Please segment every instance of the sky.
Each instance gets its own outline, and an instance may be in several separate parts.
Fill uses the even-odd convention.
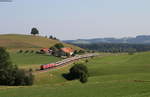
[[[12,0],[12,2],[1,2],[4,1],[10,1],[8,0],[0,0],[0,34],[6,34],[11,33],[16,34],[30,34],[31,30],[32,27],[36,27],[39,31],[41,35],[45,36],[46,35],[52,35],[62,40],[83,39],[91,38],[114,37],[118,38],[123,37],[133,37],[137,35],[150,35],[150,0]]]

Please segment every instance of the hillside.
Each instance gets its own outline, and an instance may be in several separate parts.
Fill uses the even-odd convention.
[[[33,86],[17,87],[5,87],[1,86],[0,89],[0,95],[3,97],[11,97],[9,96],[18,97],[49,97],[54,97],[52,96],[59,97],[149,97],[150,93],[149,91],[150,87],[149,83],[150,81],[150,62],[149,58],[150,56],[150,52],[146,52],[142,53],[137,53],[133,55],[123,54],[112,54],[112,56],[98,57],[91,59],[88,60],[90,61],[86,64],[89,69],[89,73],[90,75],[89,80],[86,84],[82,84],[78,81],[69,81],[65,80],[62,76],[63,73],[67,73],[71,65],[66,66],[58,69],[56,70],[52,70],[48,72],[40,73],[35,74],[35,83]]]
[[[0,47],[4,47],[10,49],[35,49],[44,48],[48,48],[54,45],[55,44],[60,42],[61,41],[49,39],[44,37],[38,36],[27,35],[11,34],[6,34],[4,35],[0,35]],[[80,49],[79,47],[64,43],[63,43],[65,46],[74,48],[75,49]]]

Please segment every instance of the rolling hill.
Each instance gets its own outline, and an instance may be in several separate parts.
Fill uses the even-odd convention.
[[[89,73],[90,75],[88,83],[82,84],[77,80],[73,81],[69,81],[65,80],[62,76],[63,73],[67,73],[71,65],[66,66],[58,69],[49,71],[50,72],[39,73],[35,74],[35,82],[33,86],[24,86],[13,87],[9,86],[7,87],[1,86],[0,89],[0,96],[3,97],[56,97],[149,97],[150,93],[149,91],[150,87],[150,83],[149,85],[150,79],[150,62],[149,58],[150,56],[150,52],[146,52],[142,53],[137,53],[133,55],[123,54],[113,54],[110,56],[101,57],[97,57],[88,60],[90,61],[86,64],[89,69]]]
[[[34,71],[35,78],[33,86],[0,86],[0,97],[55,97],[149,97],[150,93],[149,91],[150,89],[150,59],[149,61],[150,56],[150,52],[144,52],[140,53],[136,53],[132,55],[129,55],[125,53],[119,54],[121,53],[115,54],[109,54],[109,56],[103,56],[103,54],[107,55],[107,53],[101,53],[101,56],[96,57],[89,59],[88,58],[88,63],[85,63],[89,70],[89,74],[90,76],[88,82],[84,84],[81,84],[78,80],[68,81],[62,77],[62,74],[67,73],[68,73],[69,69],[73,64],[69,64],[63,67],[57,69],[53,69],[47,72],[45,72],[39,73]],[[0,36],[1,45],[10,49],[14,49],[18,48],[29,49],[29,48],[34,49],[38,49],[41,47],[47,47],[47,45],[53,45],[53,43],[56,43],[60,41],[52,40],[37,36],[19,35],[0,35]],[[44,62],[46,63],[50,61],[58,60],[60,59],[53,58],[51,57],[49,58],[45,56],[39,56],[32,54],[12,54],[11,52],[11,59],[12,59],[14,63],[19,64],[24,68],[28,68],[30,65],[34,67],[32,64],[37,64],[37,65]],[[32,59],[28,59],[33,62],[31,63],[31,64],[26,61],[27,58],[27,61],[29,56],[32,56]],[[44,44],[43,44],[39,42],[38,44],[38,41],[49,42]],[[20,43],[19,47],[15,42]],[[42,59],[34,62],[35,59]],[[26,59],[21,59],[19,58],[23,57]],[[85,62],[85,59],[80,61]],[[30,44],[31,45],[26,45],[26,44]],[[64,44],[66,45],[68,46],[68,44]],[[70,46],[72,47],[72,45],[69,45]],[[12,45],[14,46],[9,46]]]
[[[61,41],[49,39],[44,37],[38,36],[27,35],[13,34],[7,34],[3,35],[0,35],[0,47],[4,47],[10,49],[8,50],[23,49],[35,49],[44,48],[48,48],[52,46],[57,43],[61,43],[59,42]],[[74,48],[75,49],[80,49],[79,47],[72,45],[64,43],[63,43],[65,46]]]

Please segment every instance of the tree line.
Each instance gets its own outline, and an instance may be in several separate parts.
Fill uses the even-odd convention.
[[[13,64],[10,59],[9,53],[7,52],[6,51],[4,48],[0,47],[0,85],[16,86],[22,85],[20,86],[27,85],[31,85],[33,84],[34,76],[32,74],[32,70],[26,70],[20,69],[16,66],[18,65],[13,65]]]
[[[85,49],[97,51],[104,52],[110,52],[114,53],[119,52],[139,52],[146,51],[150,51],[150,44],[132,44],[118,43],[119,44],[113,43],[95,43],[91,44],[73,44]]]

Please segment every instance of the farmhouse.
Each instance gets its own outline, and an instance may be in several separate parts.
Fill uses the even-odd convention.
[[[70,55],[73,55],[74,51],[73,49],[68,47],[63,47],[65,48],[61,48],[61,51]]]

